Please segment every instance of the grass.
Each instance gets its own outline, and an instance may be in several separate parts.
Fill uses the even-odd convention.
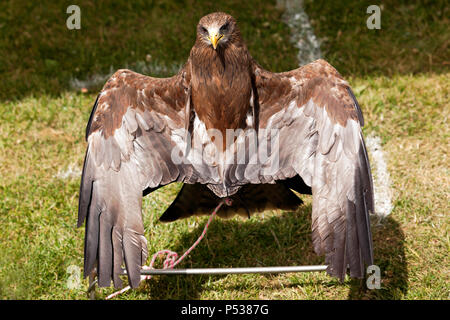
[[[440,73],[448,72],[450,65],[449,35],[448,28],[450,13],[450,8],[445,0],[426,1],[389,0],[380,2],[381,14],[381,29],[367,30],[366,21],[370,15],[366,13],[367,6],[374,4],[370,1],[353,1],[348,5],[335,1],[317,0],[319,1],[305,0],[305,9],[309,16],[313,27],[321,42],[322,52],[330,63],[334,66],[345,76],[352,76],[379,75],[392,76],[396,74],[416,74],[425,72]]]
[[[233,0],[220,3],[209,1],[182,0],[174,1],[168,0],[95,2],[84,0],[76,2],[81,10],[81,30],[69,30],[66,26],[66,8],[73,3],[66,1],[46,1],[38,3],[25,0],[16,0],[0,2],[0,72],[2,76],[2,89],[0,93],[0,100],[16,99],[31,94],[48,93],[55,97],[62,91],[70,88],[70,80],[77,79],[86,80],[97,74],[107,74],[120,68],[127,67],[136,70],[146,70],[155,76],[169,76],[181,65],[185,63],[195,38],[196,26],[201,16],[214,11],[225,11],[246,22],[240,24],[242,33],[255,56],[264,67],[281,71],[295,67],[295,51],[288,41],[278,35],[288,35],[289,29],[280,19],[282,12],[277,11],[274,4],[262,0],[244,1]],[[94,91],[99,90],[99,85],[90,89]],[[255,48],[265,48],[264,52]]]
[[[82,267],[84,228],[75,229],[80,176],[76,175],[63,179],[57,174],[72,167],[81,168],[86,145],[82,134],[96,95],[94,86],[86,93],[70,90],[70,79],[88,79],[95,74],[107,74],[111,68],[127,66],[140,70],[143,62],[150,73],[153,66],[164,65],[166,69],[184,62],[192,45],[196,20],[206,12],[222,9],[239,17],[241,28],[253,56],[267,68],[278,71],[296,68],[296,51],[289,42],[289,33],[273,3],[229,1],[217,9],[211,1],[116,2],[115,7],[95,7],[90,1],[80,2],[82,10],[82,31],[65,31],[65,2],[52,2],[45,6],[24,2],[22,7],[6,0],[0,4],[0,79],[2,87],[0,101],[0,299],[86,299],[87,279],[76,289],[68,289],[69,266]],[[342,283],[322,273],[306,274],[156,277],[118,299],[448,299],[450,290],[449,271],[449,197],[450,183],[448,163],[449,130],[448,125],[450,87],[448,61],[448,39],[446,8],[424,2],[409,6],[384,4],[381,30],[364,30],[365,4],[343,5],[304,1],[318,38],[325,39],[321,48],[326,57],[349,80],[362,107],[366,120],[365,133],[381,136],[393,184],[395,208],[388,218],[373,226],[375,263],[381,267],[382,286],[381,290],[364,290],[359,281],[348,279]],[[295,212],[268,212],[248,219],[215,220],[205,239],[179,267],[223,267],[321,264],[323,259],[313,253],[310,236],[311,199],[305,196],[305,205]],[[196,217],[168,224],[159,223],[158,218],[175,197],[180,185],[174,184],[159,190],[144,199],[144,222],[150,253],[167,248],[182,254],[202,232],[207,217]],[[114,289],[98,289],[98,297],[102,299]],[[406,52],[415,46],[420,46],[420,53],[410,55]],[[340,41],[330,37],[341,29]],[[411,33],[411,38],[398,38],[401,33]],[[432,64],[425,57],[432,53]],[[407,13],[413,8],[416,16]]]

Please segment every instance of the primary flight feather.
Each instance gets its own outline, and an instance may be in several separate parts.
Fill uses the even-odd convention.
[[[137,287],[141,281],[140,270],[147,258],[147,247],[142,218],[142,197],[161,186],[174,182],[185,183],[176,199],[160,219],[170,221],[196,214],[210,213],[222,197],[233,197],[233,206],[218,212],[225,217],[237,213],[248,215],[269,208],[294,209],[302,202],[291,190],[312,195],[312,237],[315,253],[324,255],[328,273],[342,279],[348,271],[352,277],[363,277],[365,265],[374,264],[369,214],[373,209],[373,191],[370,167],[361,129],[363,118],[360,108],[348,84],[332,66],[322,59],[288,72],[274,73],[265,70],[254,61],[242,39],[235,18],[220,12],[207,15],[198,22],[196,40],[187,62],[177,75],[170,78],[153,78],[127,70],[118,70],[107,82],[97,98],[86,129],[87,146],[80,189],[78,227],[86,220],[84,268],[85,277],[96,269],[99,286],[123,286],[120,276],[124,263],[131,287]]]

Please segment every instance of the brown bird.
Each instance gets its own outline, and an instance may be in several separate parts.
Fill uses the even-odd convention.
[[[289,72],[273,73],[265,70],[254,61],[243,41],[235,19],[230,15],[218,12],[207,15],[198,22],[196,40],[187,62],[177,75],[169,78],[153,78],[127,70],[118,70],[107,82],[97,98],[86,129],[87,148],[81,181],[78,216],[78,227],[86,218],[84,272],[85,277],[97,269],[99,286],[122,285],[120,276],[124,262],[131,287],[137,287],[140,282],[140,270],[148,257],[141,210],[142,197],[162,186],[174,182],[185,183],[176,199],[160,219],[170,221],[196,214],[210,213],[221,198],[232,197],[233,205],[219,212],[224,218],[238,212],[246,216],[269,208],[294,209],[302,202],[291,190],[312,195],[312,237],[315,253],[324,255],[328,273],[341,279],[349,272],[351,277],[364,277],[365,265],[373,265],[373,252],[368,212],[373,211],[373,191],[370,167],[361,129],[363,118],[360,108],[348,84],[334,68],[324,60],[318,60]]]

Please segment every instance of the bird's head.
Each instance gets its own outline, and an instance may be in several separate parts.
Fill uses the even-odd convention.
[[[211,46],[215,50],[219,47],[227,44],[232,42],[239,37],[239,31],[236,24],[236,20],[231,16],[225,13],[221,12],[216,12],[207,15],[200,19],[199,23],[197,27],[197,39],[201,41],[208,46]]]

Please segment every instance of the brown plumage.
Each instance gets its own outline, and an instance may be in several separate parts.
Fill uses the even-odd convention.
[[[119,275],[124,261],[131,286],[138,287],[140,280],[140,269],[147,259],[147,241],[144,236],[141,209],[143,196],[170,182],[184,182],[184,187],[160,220],[170,221],[196,214],[208,214],[222,197],[234,197],[234,205],[219,214],[225,217],[238,213],[248,216],[268,208],[295,209],[302,201],[289,189],[313,195],[312,234],[314,249],[319,254],[324,254],[329,274],[343,279],[349,269],[351,277],[363,277],[365,265],[374,263],[368,211],[373,211],[373,190],[369,163],[361,130],[363,123],[362,113],[348,84],[333,67],[321,59],[289,72],[272,73],[261,68],[253,59],[245,46],[234,18],[224,13],[213,13],[202,18],[197,27],[197,38],[187,62],[177,75],[163,79],[152,78],[127,70],[118,70],[107,82],[96,100],[86,131],[87,147],[80,190],[78,225],[86,221],[84,275],[88,275],[97,267],[99,286],[122,285]]]
[[[245,117],[248,111],[252,91],[251,74],[251,58],[245,45],[242,40],[234,18],[225,14],[218,13],[206,16],[200,20],[196,42],[190,53],[189,65],[191,70],[191,96],[194,109],[200,121],[204,123],[207,129],[218,129],[222,134],[222,138],[226,138],[225,129],[245,128]],[[204,36],[201,30],[205,26],[215,26],[219,27],[227,25],[227,34],[229,38],[226,42],[220,44],[215,50],[211,50],[211,45],[204,41]],[[225,148],[225,139],[221,147]]]

